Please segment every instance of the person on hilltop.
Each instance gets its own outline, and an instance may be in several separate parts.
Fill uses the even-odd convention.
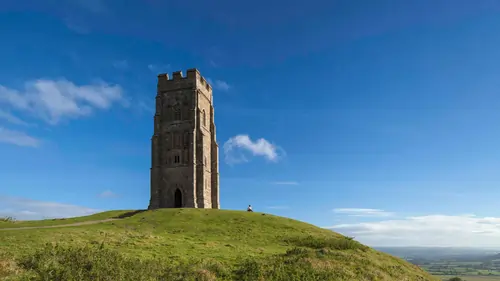
[[[250,204],[247,209],[248,212],[253,212],[252,206]]]

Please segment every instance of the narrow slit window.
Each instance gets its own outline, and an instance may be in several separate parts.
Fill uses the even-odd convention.
[[[174,107],[174,120],[181,120],[181,111],[179,107]]]
[[[182,137],[181,133],[177,133],[176,138],[176,147],[179,148],[181,147],[181,141]]]
[[[184,148],[187,148],[189,145],[190,141],[189,136],[189,132],[185,131],[187,132],[184,132],[184,139],[183,137]]]

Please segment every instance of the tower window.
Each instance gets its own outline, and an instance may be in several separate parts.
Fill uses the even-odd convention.
[[[171,149],[173,147],[172,142],[173,144],[172,139],[172,135],[171,133],[167,133],[166,136],[166,143],[168,148]]]
[[[174,108],[174,120],[181,120],[181,111],[179,107],[177,106],[175,107]]]
[[[170,121],[174,121],[175,119],[175,112],[176,108],[172,106],[168,106],[168,110],[167,114],[169,123]]]
[[[206,113],[204,109],[202,112],[202,122],[203,126],[206,126]]]
[[[175,164],[180,163],[180,156],[179,155],[175,155],[174,158],[174,163],[177,163]]]
[[[176,133],[175,140],[175,147],[177,148],[181,147],[181,142],[182,136],[180,132],[178,133]]]
[[[189,132],[187,131],[184,132],[184,137],[183,141],[184,145],[184,148],[187,148],[189,145],[190,141],[189,136]]]

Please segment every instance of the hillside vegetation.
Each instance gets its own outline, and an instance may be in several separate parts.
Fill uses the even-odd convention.
[[[196,209],[163,209],[151,211],[111,211],[90,216],[68,219],[19,222],[0,221],[0,280],[114,280],[244,280],[280,280],[284,281],[333,280],[351,281],[356,280],[438,280],[417,267],[400,259],[374,250],[342,235],[303,222],[267,214],[236,211]],[[69,224],[89,223],[108,219],[114,220],[91,224],[63,226]],[[55,228],[29,228],[55,226]]]

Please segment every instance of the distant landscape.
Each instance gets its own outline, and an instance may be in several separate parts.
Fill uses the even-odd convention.
[[[500,280],[500,249],[490,248],[460,248],[406,247],[380,247],[376,249],[399,257],[419,266],[428,272],[445,280],[457,276],[467,281],[487,281]]]

